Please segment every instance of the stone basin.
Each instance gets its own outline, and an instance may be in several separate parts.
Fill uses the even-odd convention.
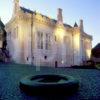
[[[77,90],[78,90],[79,85],[79,81],[72,77],[73,76],[58,75],[53,74],[49,75],[51,74],[48,74],[44,75],[38,75],[28,76],[22,79],[21,78],[20,85],[21,90],[25,91],[27,93],[35,95],[48,94],[70,94],[76,91]]]

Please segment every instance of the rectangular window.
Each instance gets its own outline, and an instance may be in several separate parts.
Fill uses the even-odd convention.
[[[51,38],[49,34],[48,39],[48,49],[52,48],[51,47]]]
[[[45,44],[46,42],[45,46],[45,49],[48,50],[48,34],[46,34],[46,39]]]
[[[51,40],[50,42],[51,38],[49,34],[46,34],[46,38],[45,45],[45,49],[48,50],[51,48]]]
[[[37,35],[38,37],[37,41],[38,49],[43,49],[43,33],[41,32],[36,33],[39,35]]]
[[[43,33],[41,33],[41,49],[43,49]]]
[[[38,48],[39,50],[40,48],[40,32],[38,32],[37,35],[38,39],[37,37],[38,40],[37,42]]]

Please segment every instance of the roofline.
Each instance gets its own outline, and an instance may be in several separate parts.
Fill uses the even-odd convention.
[[[33,14],[35,13],[36,15],[37,13],[38,12],[34,11],[31,10],[20,6],[21,10],[23,10],[25,12]],[[55,22],[56,24],[57,22],[57,20],[56,19],[52,19],[47,16],[40,13],[39,12],[40,15],[49,19]],[[62,24],[66,27],[72,28],[72,26],[65,23]]]

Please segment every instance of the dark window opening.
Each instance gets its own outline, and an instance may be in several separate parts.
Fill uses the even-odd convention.
[[[34,56],[32,58],[34,61]]]
[[[44,56],[45,61],[47,58],[47,56]]]
[[[58,62],[56,60],[55,62],[55,68],[59,67],[58,66]]]
[[[27,62],[29,60],[28,56],[27,58]]]

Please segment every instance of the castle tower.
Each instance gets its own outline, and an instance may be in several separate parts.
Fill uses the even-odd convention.
[[[58,24],[63,24],[63,21],[62,10],[61,8],[58,8],[58,15],[57,16]]]
[[[80,30],[84,32],[83,20],[81,18],[80,23]]]
[[[13,0],[14,4],[14,9],[13,14],[16,15],[20,7],[19,4],[19,0]]]

